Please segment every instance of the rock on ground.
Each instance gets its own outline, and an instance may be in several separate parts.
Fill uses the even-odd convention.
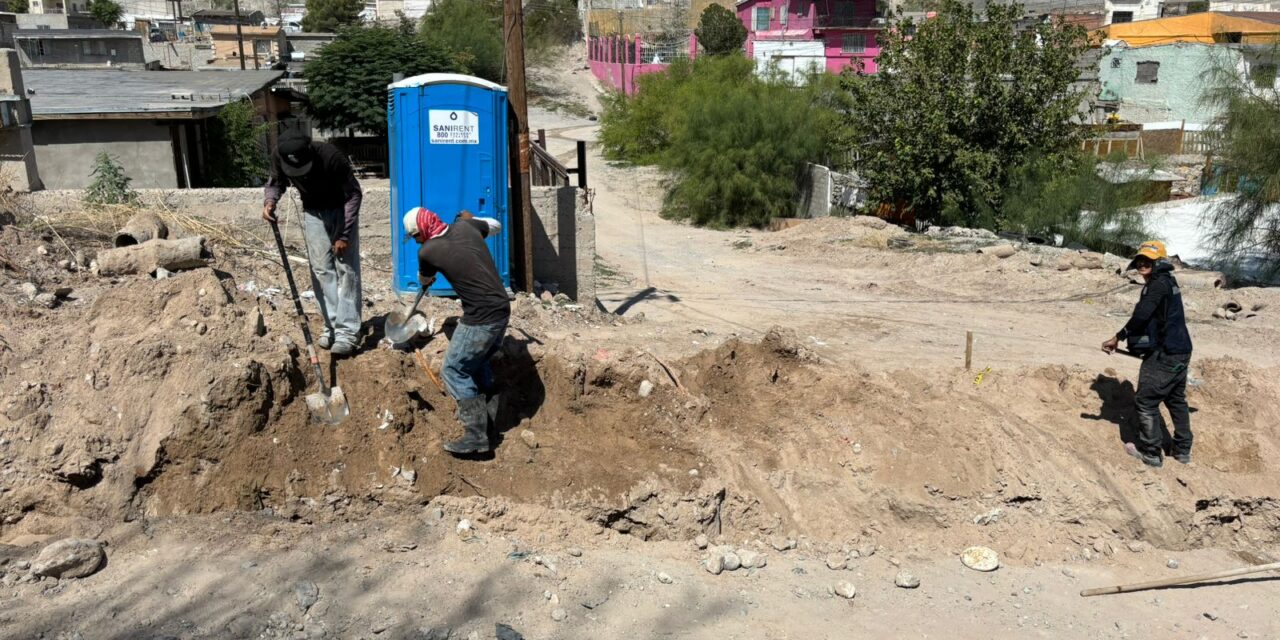
[[[743,566],[741,559],[736,553],[733,552],[723,553],[723,568],[728,571],[733,571]]]
[[[303,581],[298,583],[294,587],[294,592],[296,601],[299,607],[304,613],[312,607],[319,600],[319,587],[314,582],[308,581]]]
[[[847,558],[844,554],[834,553],[827,556],[826,561],[826,566],[832,570],[842,570],[846,568],[847,564]]]
[[[742,568],[748,569],[761,568],[765,567],[767,563],[767,558],[765,555],[749,549],[739,549],[736,554],[740,561]]]
[[[83,539],[64,539],[45,547],[36,558],[31,567],[31,574],[38,576],[47,576],[61,579],[72,578],[83,578],[96,572],[104,563],[106,556],[101,543],[95,540]]]
[[[918,588],[920,585],[920,579],[910,572],[906,570],[901,570],[895,578],[895,585],[901,588],[912,589]]]
[[[832,589],[833,594],[846,599],[853,599],[856,595],[856,587],[851,583],[847,581],[839,581]]]
[[[714,554],[704,561],[704,568],[710,573],[714,575],[720,575],[725,569],[724,556],[719,554]]]
[[[978,546],[974,546],[966,549],[962,552],[961,557],[962,563],[967,567],[974,570],[986,572],[993,571],[999,567],[999,561],[998,556],[995,551],[986,547]]]

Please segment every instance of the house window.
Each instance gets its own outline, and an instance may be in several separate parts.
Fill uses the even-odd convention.
[[[865,53],[866,45],[866,38],[865,34],[845,34],[842,38],[841,49],[843,53]]]
[[[757,7],[754,12],[754,20],[753,31],[763,31],[768,30],[770,19],[770,9],[767,7]]]
[[[1112,13],[1111,24],[1125,23],[1129,23],[1133,21],[1133,11],[1116,11]]]
[[[1157,84],[1158,80],[1158,74],[1160,63],[1152,61],[1145,61],[1143,62],[1138,62],[1135,82],[1139,84]]]
[[[1250,77],[1253,84],[1257,88],[1270,89],[1274,87],[1277,79],[1277,65],[1274,63],[1254,63],[1250,65]]]

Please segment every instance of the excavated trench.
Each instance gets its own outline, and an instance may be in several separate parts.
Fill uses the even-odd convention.
[[[303,522],[359,518],[376,508],[414,510],[440,496],[498,499],[562,510],[592,523],[644,539],[687,539],[700,533],[763,536],[797,533],[828,540],[886,540],[906,535],[945,546],[974,536],[1070,545],[1108,537],[1146,540],[1170,549],[1201,546],[1260,547],[1280,541],[1280,509],[1275,491],[1279,394],[1274,374],[1221,358],[1198,363],[1191,398],[1199,428],[1196,466],[1145,472],[1122,453],[1132,422],[1132,380],[1060,366],[990,373],[980,385],[962,371],[908,371],[874,374],[818,362],[784,332],[772,331],[759,342],[733,340],[680,362],[662,364],[644,353],[567,360],[522,332],[512,331],[495,366],[504,391],[492,458],[457,461],[439,448],[458,431],[451,400],[427,379],[408,352],[372,347],[329,370],[351,402],[352,416],[338,428],[310,421],[302,396],[314,389],[283,304],[239,291],[229,275],[203,269],[166,280],[128,279],[88,305],[74,321],[54,326],[28,325],[14,352],[0,354],[5,392],[0,399],[0,424],[11,457],[0,495],[0,535],[50,527],[60,519],[86,517],[133,519],[231,510],[260,511]],[[444,339],[420,345],[437,369]],[[645,379],[657,386],[645,398],[637,391]]]

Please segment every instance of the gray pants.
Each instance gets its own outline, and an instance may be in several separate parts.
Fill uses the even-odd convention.
[[[304,235],[311,271],[313,289],[328,331],[333,337],[334,344],[346,343],[357,346],[360,334],[362,301],[358,228],[353,229],[343,256],[335,256],[332,245],[344,222],[344,212],[340,209],[325,210],[307,210],[303,218]]]

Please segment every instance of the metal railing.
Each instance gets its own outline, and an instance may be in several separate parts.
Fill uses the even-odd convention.
[[[883,28],[888,26],[888,20],[882,16],[876,16],[837,14],[819,15],[814,18],[814,26],[820,28]]]
[[[574,168],[567,168],[546,149],[546,137],[545,130],[538,129],[536,143],[531,145],[530,163],[531,185],[556,187],[571,186],[569,175],[577,174],[577,186],[583,189],[587,188],[586,151],[584,141],[577,141],[576,148],[578,166]]]
[[[644,64],[655,64],[670,63],[676,60],[689,58],[689,52],[690,46],[687,38],[681,42],[658,43],[642,42],[639,63]]]

